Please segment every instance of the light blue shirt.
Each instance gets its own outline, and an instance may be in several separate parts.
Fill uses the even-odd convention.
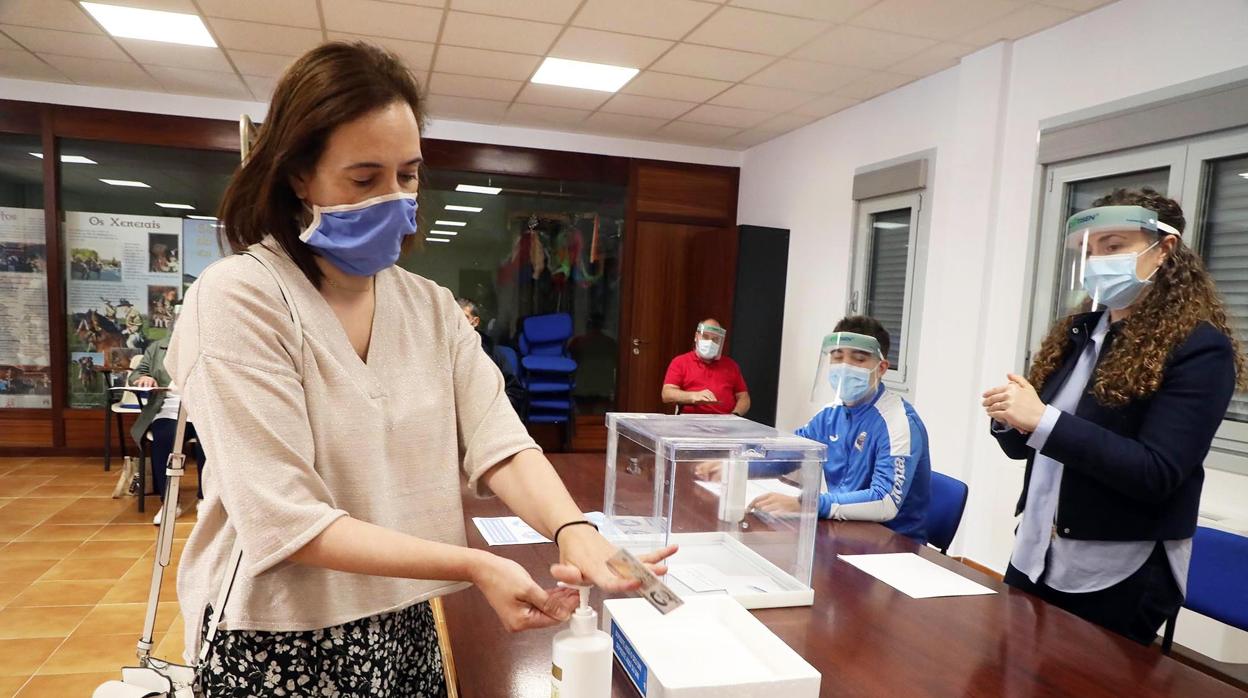
[[[1056,516],[1064,464],[1042,454],[1042,450],[1062,413],[1074,414],[1095,370],[1098,357],[1109,329],[1109,313],[1105,312],[1071,373],[1048,406],[1037,428],[1026,443],[1035,450],[1024,513],[1017,532],[1010,563],[1036,584],[1043,573],[1045,586],[1068,593],[1088,593],[1108,588],[1121,582],[1140,569],[1154,549],[1156,541],[1101,541],[1064,538],[1056,528]],[[1190,539],[1164,542],[1167,558],[1180,591],[1185,594],[1192,543]]]

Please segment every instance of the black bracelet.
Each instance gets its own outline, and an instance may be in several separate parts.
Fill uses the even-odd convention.
[[[581,525],[587,525],[593,527],[597,532],[598,526],[587,520],[576,520],[564,524],[557,528],[553,536],[554,542],[558,545],[559,534],[566,528],[570,526]]]

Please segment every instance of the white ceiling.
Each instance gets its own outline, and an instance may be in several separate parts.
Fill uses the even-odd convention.
[[[752,146],[957,63],[962,56],[1002,39],[1018,39],[1113,1],[1109,0],[607,0],[103,0],[110,3],[200,14],[221,48],[203,48],[110,37],[74,0],[0,0],[0,76],[266,102],[280,72],[295,56],[325,40],[363,38],[384,45],[402,56],[428,87],[433,117],[488,123],[549,128],[741,149]],[[617,94],[528,84],[543,55],[638,67],[642,72]]]

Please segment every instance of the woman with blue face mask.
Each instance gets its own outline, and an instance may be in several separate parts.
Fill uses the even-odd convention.
[[[1028,462],[1016,513],[1022,514],[1005,581],[1140,643],[1152,644],[1158,629],[1182,603],[1204,476],[1203,462],[1237,385],[1245,386],[1245,363],[1223,303],[1200,258],[1181,239],[1185,221],[1179,204],[1149,189],[1138,191],[1118,190],[1069,218],[1062,290],[1071,314],[1055,324],[1036,355],[1029,379],[1013,374],[982,397],[994,434],[1007,456]]]
[[[275,695],[278,688],[300,695],[438,696],[446,694],[430,599],[473,585],[509,631],[548,627],[564,621],[577,604],[576,590],[553,590],[555,582],[596,584],[612,594],[634,588],[604,564],[616,551],[585,518],[510,406],[501,376],[449,291],[394,265],[416,240],[423,97],[414,77],[393,54],[364,43],[329,43],[302,56],[282,76],[254,148],[227,188],[220,217],[232,255],[209,267],[190,290],[166,359],[213,467],[203,472],[205,501],[180,563],[177,589],[187,628],[188,661],[195,656],[228,561],[241,551],[241,565],[200,673],[205,695]],[[511,560],[465,546],[460,472],[474,492],[497,494],[518,516],[559,545],[561,560],[541,584]],[[645,558],[660,574],[671,548]]]

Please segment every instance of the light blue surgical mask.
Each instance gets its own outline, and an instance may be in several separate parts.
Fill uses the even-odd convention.
[[[415,194],[399,193],[376,197],[354,204],[326,207],[312,206],[312,222],[305,229],[299,238],[344,272],[359,276],[371,276],[395,264],[400,256],[403,237],[415,234],[417,229],[416,214],[418,203]]]
[[[1137,273],[1139,257],[1158,245],[1159,241],[1142,251],[1104,256],[1093,256],[1088,258],[1083,272],[1083,285],[1085,290],[1093,299],[1093,311],[1099,306],[1104,306],[1112,310],[1122,310],[1132,305],[1151,282],[1151,278],[1156,274],[1156,270],[1146,279],[1139,279]]]
[[[720,353],[720,345],[712,340],[700,339],[696,343],[696,350],[699,357],[706,361],[712,361],[718,358]]]
[[[872,389],[873,370],[845,363],[830,365],[828,372],[828,380],[833,392],[842,404],[854,404],[860,401]]]

